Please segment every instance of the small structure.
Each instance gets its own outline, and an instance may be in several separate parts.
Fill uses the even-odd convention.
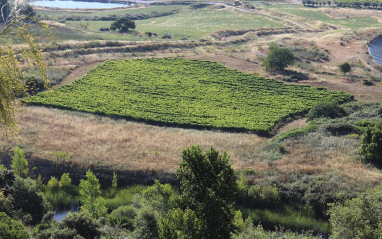
[[[233,5],[236,6],[240,5],[240,1],[239,0],[235,0]]]

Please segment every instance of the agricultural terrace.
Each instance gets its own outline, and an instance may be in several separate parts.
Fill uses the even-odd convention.
[[[48,92],[44,92],[25,100],[31,104],[50,106],[136,120],[154,124],[203,128],[211,128],[227,130],[252,131],[259,133],[267,133],[278,123],[289,117],[306,112],[311,107],[320,101],[332,101],[340,103],[351,100],[353,96],[344,92],[329,91],[324,88],[314,88],[302,85],[286,85],[275,80],[264,78],[230,69],[216,62],[190,60],[175,58],[109,61],[91,71],[81,79],[73,83]]]

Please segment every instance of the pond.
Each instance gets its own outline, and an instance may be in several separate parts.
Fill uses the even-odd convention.
[[[54,213],[53,219],[59,222],[60,222],[66,217],[69,212],[74,213],[74,212],[78,212],[79,210],[79,209],[78,205],[72,205],[70,209],[68,210],[55,210],[55,215]]]
[[[377,64],[382,65],[382,36],[380,36],[372,41],[369,45],[369,52],[373,59]]]
[[[33,5],[33,6],[46,7],[53,8],[84,9],[93,9],[112,8],[126,7],[130,5],[128,4],[123,3],[107,2],[81,1],[61,0],[57,0],[51,1],[47,0],[43,0],[41,1],[33,1],[29,3]]]

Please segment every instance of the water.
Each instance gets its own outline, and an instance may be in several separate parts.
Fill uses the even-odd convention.
[[[373,59],[377,64],[382,65],[382,37],[380,36],[372,41],[369,45],[369,52]]]
[[[126,7],[130,5],[121,3],[101,2],[92,2],[82,1],[62,0],[56,0],[52,1],[44,0],[42,1],[34,1],[29,3],[33,5],[41,7],[58,8],[62,8],[83,9],[94,9],[107,8],[111,8]]]
[[[69,212],[74,213],[74,212],[78,212],[79,210],[79,209],[78,205],[72,205],[70,209],[71,210],[56,211],[53,217],[53,219],[59,222],[60,222],[66,217]]]

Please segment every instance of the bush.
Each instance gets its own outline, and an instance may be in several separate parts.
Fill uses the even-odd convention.
[[[92,218],[88,215],[83,213],[72,213],[74,214],[70,214],[65,218],[64,218],[62,222],[62,226],[76,231],[77,233],[86,239],[92,239],[100,235],[98,228],[97,222]]]
[[[331,123],[333,124],[324,125],[322,128],[324,131],[336,136],[346,135],[351,134],[358,134],[359,132],[359,131],[354,125],[347,123]]]
[[[341,72],[345,74],[351,71],[351,67],[349,63],[347,62],[343,62],[343,63],[339,65],[339,68]]]
[[[271,46],[268,54],[264,61],[265,70],[269,72],[281,71],[285,69],[286,67],[294,64],[294,57],[295,59],[293,52],[289,49],[276,46]]]
[[[382,220],[381,216],[382,212],[381,202],[382,200],[382,186],[380,186],[375,189],[362,194],[358,197],[345,202],[344,204],[332,204],[329,211],[330,215],[330,222],[332,229],[332,233],[331,238],[336,239],[338,238],[343,239],[349,239],[358,238],[362,239],[373,238],[382,238],[382,232],[381,228]]]
[[[24,227],[21,223],[11,218],[3,212],[0,212],[0,239],[6,239],[10,238],[15,239],[29,239],[30,237]]]
[[[14,206],[16,210],[20,210],[23,215],[31,214],[32,218],[31,224],[35,224],[40,223],[44,215],[48,210],[47,206],[45,202],[36,185],[35,181],[29,178],[25,179],[20,178],[16,178],[16,179],[12,187],[13,194],[14,200]]]
[[[381,121],[377,123],[372,127],[367,127],[367,129],[363,136],[363,138],[360,151],[366,161],[380,163],[382,162],[382,121]]]
[[[308,120],[312,120],[318,118],[332,118],[332,119],[345,116],[347,115],[344,109],[336,103],[332,102],[321,102],[317,104],[317,105],[310,109],[307,115]]]

